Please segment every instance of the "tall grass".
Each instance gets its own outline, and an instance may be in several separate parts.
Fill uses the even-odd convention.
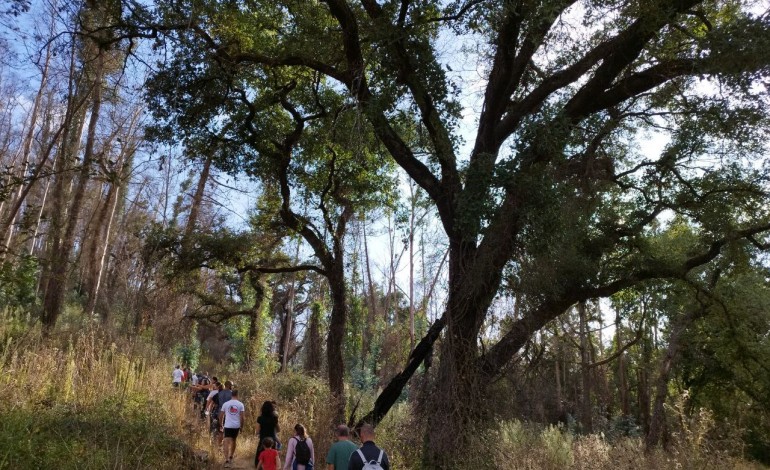
[[[57,337],[44,340],[39,331],[33,328],[26,331],[4,329],[0,331],[0,442],[0,468],[19,469],[55,468],[60,469],[141,469],[188,468],[195,465],[191,447],[181,437],[179,416],[185,400],[171,389],[167,361],[154,352],[152,347],[137,340],[112,340],[97,330],[85,332],[76,337]]]
[[[525,425],[517,421],[497,423],[496,429],[490,431],[489,436],[481,439],[481,445],[491,450],[492,461],[490,466],[481,465],[477,468],[553,469],[607,470],[624,469],[753,469],[765,468],[760,465],[734,458],[727,454],[709,449],[707,443],[700,438],[692,440],[679,436],[668,451],[660,449],[647,453],[642,438],[622,438],[611,441],[604,438],[599,434],[576,436],[561,427]]]
[[[170,387],[172,359],[154,348],[151,339],[138,336],[129,339],[114,337],[102,330],[90,328],[44,339],[38,329],[21,327],[12,321],[0,321],[0,469],[152,469],[215,468],[222,460],[219,446],[210,440],[208,426],[193,413],[190,395]],[[676,402],[670,410],[682,424],[669,451],[646,452],[640,438],[605,439],[602,435],[577,436],[560,427],[545,427],[514,421],[499,421],[475,432],[458,465],[457,470],[510,468],[525,469],[752,469],[761,467],[716,450],[705,437],[713,422],[703,413],[685,419],[682,405]],[[335,439],[332,431],[335,423],[325,380],[291,372],[278,375],[268,372],[227,372],[227,365],[209,370],[221,379],[234,381],[247,411],[235,458],[252,460],[257,444],[254,434],[256,419],[263,401],[277,401],[281,428],[279,439],[286,445],[296,423],[303,423],[314,442],[317,468],[325,468],[325,456]],[[408,401],[396,405],[377,428],[377,443],[387,451],[393,470],[422,469],[426,427]],[[374,396],[352,393],[351,401],[360,401],[358,415],[371,408]],[[206,453],[206,462],[195,458]],[[471,432],[459,430],[441,432]]]

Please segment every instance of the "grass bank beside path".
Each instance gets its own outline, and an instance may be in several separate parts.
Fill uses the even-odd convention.
[[[42,339],[38,332],[32,331],[16,337],[4,337],[0,349],[0,469],[24,470],[29,469],[173,469],[196,468],[192,445],[187,442],[178,417],[184,403],[177,392],[171,389],[168,360],[153,352],[153,348],[136,340],[122,340],[114,342],[99,333],[89,332],[75,338]]]

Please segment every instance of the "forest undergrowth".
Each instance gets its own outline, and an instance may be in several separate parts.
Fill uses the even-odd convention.
[[[97,328],[59,332],[45,339],[38,328],[22,328],[12,320],[0,324],[0,469],[144,469],[221,468],[222,458],[218,448],[209,438],[206,425],[196,417],[188,394],[170,387],[174,358],[159,351],[148,336],[119,337]],[[516,421],[497,422],[478,432],[458,468],[575,469],[757,469],[766,467],[733,457],[707,439],[711,423],[707,416],[695,416],[685,425],[666,451],[646,452],[641,438],[606,439],[600,433],[580,437],[563,427],[535,425]],[[280,440],[286,444],[295,423],[304,423],[315,443],[317,463],[324,469],[326,453],[332,443],[333,411],[329,405],[328,389],[323,380],[294,372],[282,374],[230,371],[225,364],[215,371],[221,379],[234,380],[247,409],[246,423],[238,442],[237,457],[251,461],[255,447],[254,425],[261,403],[267,400],[277,401],[281,425]],[[421,451],[425,430],[408,400],[397,405],[377,428],[377,443],[387,450],[393,469],[423,469]],[[359,414],[373,404],[374,395],[350,390],[351,409],[356,405]]]

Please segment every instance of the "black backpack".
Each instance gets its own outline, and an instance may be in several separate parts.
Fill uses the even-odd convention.
[[[311,456],[311,452],[309,447],[305,439],[294,438],[298,441],[295,447],[295,457],[298,464],[306,465],[310,462]]]

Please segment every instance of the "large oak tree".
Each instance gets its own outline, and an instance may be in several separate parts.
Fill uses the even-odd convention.
[[[452,432],[430,432],[428,458],[433,468],[451,468],[469,433],[461,432],[481,417],[476,399],[485,395],[485,385],[505,367],[531,335],[576,302],[609,295],[649,279],[685,277],[696,267],[713,261],[732,240],[761,240],[768,228],[763,136],[767,129],[767,77],[770,60],[770,23],[766,12],[754,13],[743,2],[686,0],[396,1],[365,0],[204,2],[176,1],[157,19],[137,6],[130,11],[143,26],[126,32],[133,36],[194,35],[200,47],[187,57],[188,70],[180,69],[179,83],[213,60],[230,73],[245,71],[266,77],[276,74],[316,74],[323,89],[350,96],[391,158],[429,195],[449,242],[449,285],[445,315],[417,347],[408,368],[386,392],[372,417],[379,419],[444,327],[430,428]],[[481,352],[478,339],[493,300],[503,285],[516,294],[519,314],[493,347]],[[698,237],[687,249],[669,253],[654,243],[654,228],[676,213],[698,228]],[[464,81],[452,72],[470,55],[479,65],[481,80]],[[469,148],[460,145],[469,128],[459,122],[464,109],[476,116]],[[651,131],[669,138],[661,150],[640,148]],[[428,143],[415,142],[405,131],[404,121],[416,120]],[[181,92],[177,98],[201,104],[207,89]],[[289,96],[285,82],[275,82],[275,96]],[[295,108],[295,121],[309,118],[311,111]],[[254,125],[248,119],[229,122],[233,127]],[[290,110],[278,99],[274,106]]]

